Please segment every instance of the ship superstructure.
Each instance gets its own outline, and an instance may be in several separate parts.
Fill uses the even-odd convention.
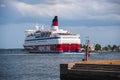
[[[60,29],[58,27],[58,18],[59,17],[55,16],[52,22],[52,24],[51,29],[47,30],[43,30],[42,27],[40,27],[36,26],[37,29],[35,30],[28,30],[24,31],[26,32],[26,37],[24,45],[24,47],[27,51],[32,52],[80,52],[81,50],[80,43],[81,45],[80,39],[80,35],[76,34],[74,34],[66,30]]]

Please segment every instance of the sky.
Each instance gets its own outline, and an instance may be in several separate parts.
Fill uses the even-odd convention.
[[[102,45],[102,46],[113,45],[120,45],[120,0],[0,0],[0,48],[4,48],[6,49],[11,48],[9,49],[16,48],[23,48],[23,46],[25,38],[25,32],[23,31],[30,29],[35,29],[35,24],[42,25],[44,25],[45,28],[48,29],[51,27],[51,23],[54,16],[57,15],[58,17],[59,24],[59,28],[61,28],[72,32],[78,34],[80,34],[81,38],[81,44],[85,44],[86,38],[88,36],[89,36],[91,44],[95,44],[98,43]]]

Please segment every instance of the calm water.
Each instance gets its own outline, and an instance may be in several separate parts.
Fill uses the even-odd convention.
[[[0,80],[60,80],[59,75],[59,64],[64,63],[73,62],[77,62],[81,61],[84,57],[84,54],[82,53],[77,54],[75,53],[69,54],[71,53],[57,54],[40,54],[36,53],[38,54],[33,53],[35,54],[28,53],[24,51],[11,50],[8,50],[4,51],[0,51]],[[120,60],[120,52],[117,52],[113,53],[92,53],[90,59],[91,60],[100,60],[111,59],[111,60],[115,59]]]

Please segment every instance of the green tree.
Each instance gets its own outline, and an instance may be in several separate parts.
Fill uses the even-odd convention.
[[[108,50],[112,50],[112,49],[111,45],[108,45]]]
[[[85,49],[86,47],[85,43],[82,47]]]
[[[96,44],[95,46],[95,50],[98,50],[96,51],[101,50],[101,45],[100,44]]]
[[[118,50],[118,46],[114,45],[112,47],[112,51],[117,50]]]
[[[108,49],[108,47],[104,46],[106,47],[102,47],[104,48],[102,49],[107,51]]]
[[[81,44],[81,48],[85,48],[85,44]]]

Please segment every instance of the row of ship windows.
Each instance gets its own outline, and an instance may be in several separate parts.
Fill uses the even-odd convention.
[[[37,35],[39,36],[35,36],[35,38],[46,37],[50,37],[52,35]],[[61,37],[63,38],[67,38],[65,39],[70,38],[81,38],[79,37]],[[55,34],[54,37],[57,37]]]
[[[50,37],[52,35],[49,34],[45,35],[47,34],[43,35],[35,35],[36,38],[43,37]]]
[[[28,41],[33,41],[37,40],[42,41],[49,39],[57,39],[61,37],[51,37],[52,38],[48,37],[50,38],[45,38],[37,39],[25,40]],[[81,37],[62,37],[64,39],[72,39],[75,38],[73,39],[77,38],[76,39]]]
[[[81,38],[79,37],[61,37],[63,38],[67,38],[65,39],[70,38],[72,39],[73,38]]]
[[[32,35],[28,35],[27,37],[34,36],[37,38],[38,37],[50,37],[51,34],[30,34]]]

